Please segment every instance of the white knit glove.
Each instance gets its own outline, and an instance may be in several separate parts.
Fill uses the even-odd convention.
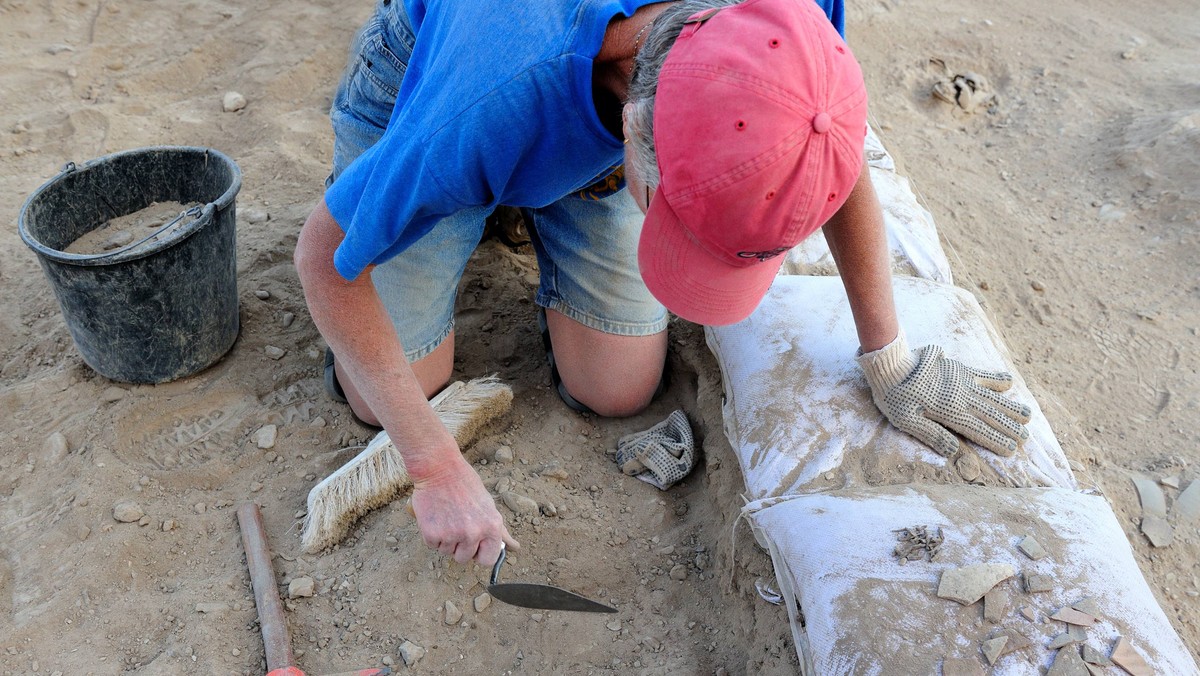
[[[928,445],[941,455],[951,457],[959,451],[959,442],[952,431],[1002,456],[1012,456],[1029,434],[1023,423],[1030,421],[1031,409],[997,394],[1009,389],[1013,381],[1011,373],[979,370],[945,357],[940,347],[931,344],[910,352],[902,330],[896,339],[879,350],[860,355],[857,360],[865,373],[876,404],[893,425]]]

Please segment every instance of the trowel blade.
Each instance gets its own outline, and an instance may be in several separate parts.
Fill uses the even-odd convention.
[[[547,585],[527,583],[498,583],[488,586],[489,594],[500,601],[516,606],[535,609],[609,613],[616,613],[616,609],[566,590]]]

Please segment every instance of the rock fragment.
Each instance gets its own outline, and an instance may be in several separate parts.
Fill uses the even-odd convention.
[[[982,651],[989,665],[994,665],[997,659],[999,658],[1004,647],[1007,642],[1007,636],[999,636],[994,638],[983,641],[982,646]]]
[[[1078,651],[1074,646],[1069,646],[1059,649],[1054,661],[1046,675],[1047,676],[1089,676],[1089,672]]]
[[[473,607],[476,613],[481,613],[490,606],[492,599],[491,595],[485,592],[480,594],[473,599]]]
[[[1160,486],[1154,481],[1144,476],[1134,476],[1132,479],[1138,494],[1144,516],[1154,516],[1165,518],[1167,513],[1165,496]]]
[[[315,590],[315,582],[313,578],[307,576],[303,576],[290,581],[288,587],[288,597],[291,599],[305,598],[314,596]]]
[[[268,345],[264,347],[264,352],[271,360],[278,360],[286,355],[286,350],[272,345]]]
[[[1025,579],[1025,588],[1028,593],[1038,593],[1047,592],[1054,588],[1053,579],[1048,576],[1031,574],[1026,574]]]
[[[982,472],[978,457],[973,453],[962,453],[955,462],[955,467],[962,479],[968,482],[972,482],[979,478]]]
[[[494,461],[501,464],[511,464],[514,458],[512,448],[506,445],[500,445],[495,451],[493,455]]]
[[[288,328],[294,323],[295,319],[295,314],[291,312],[284,312],[282,316],[281,323],[284,328]]]
[[[1090,626],[1095,623],[1096,617],[1072,608],[1063,608],[1050,617],[1051,619],[1064,622],[1071,625]]]
[[[985,620],[995,623],[1001,622],[1007,613],[1010,601],[1010,597],[1007,591],[1000,589],[992,589],[984,595],[984,616]]]
[[[245,108],[248,102],[243,95],[235,91],[229,91],[224,94],[222,102],[222,108],[224,112],[236,112]]]
[[[1002,629],[992,635],[993,638],[1002,636],[1007,639],[1001,651],[1001,656],[1029,647],[1032,643],[1030,639],[1025,635],[1010,629]]]
[[[1022,606],[1019,611],[1021,615],[1031,622],[1035,622],[1037,617],[1036,611],[1032,607],[1028,606]]]
[[[1082,658],[1085,663],[1101,666],[1112,666],[1112,661],[1097,649],[1088,644],[1084,644],[1082,648]]]
[[[1099,609],[1099,607],[1094,598],[1087,597],[1069,606],[1073,609],[1091,616],[1095,618],[1100,618],[1102,614]]]
[[[1047,553],[1040,543],[1030,535],[1026,535],[1018,545],[1018,549],[1032,560],[1039,560],[1045,557]]]
[[[673,580],[682,581],[687,579],[687,568],[682,564],[676,564],[671,569],[669,575]]]
[[[257,298],[261,300],[266,300],[270,298],[271,294],[269,290],[263,289],[257,289],[254,293]]]
[[[54,465],[62,461],[69,454],[69,448],[67,438],[60,432],[56,431],[48,437],[43,444],[42,449],[41,457],[44,462],[49,465]]]
[[[1120,637],[1114,647],[1110,657],[1111,661],[1133,676],[1153,676],[1153,671],[1126,638]]]
[[[540,512],[536,501],[526,496],[510,491],[504,491],[500,496],[502,501],[510,510],[519,515],[526,515],[535,516]]]
[[[126,391],[122,388],[115,386],[110,386],[101,393],[101,400],[106,403],[113,403],[124,398]]]
[[[944,658],[942,665],[942,676],[984,676],[985,674],[983,667],[977,659],[959,658]]]
[[[938,597],[953,600],[964,605],[971,605],[980,599],[999,582],[1015,575],[1015,571],[1010,564],[976,564],[959,568],[949,569],[942,573],[937,592]]]
[[[1143,534],[1146,535],[1152,545],[1157,548],[1169,546],[1173,541],[1173,528],[1165,518],[1157,516],[1145,516],[1142,520],[1140,528]]]
[[[276,443],[278,434],[278,429],[276,425],[272,424],[268,424],[256,431],[253,438],[258,448],[263,449],[269,449],[274,447]]]
[[[444,604],[444,623],[447,625],[455,625],[462,620],[463,614],[452,601],[448,600]]]
[[[1192,522],[1200,518],[1200,481],[1193,480],[1185,490],[1180,494],[1176,500],[1173,511],[1173,515],[1177,520],[1181,524]]]
[[[1081,642],[1083,639],[1070,632],[1063,633],[1054,638],[1047,646],[1048,649],[1058,649],[1071,644]]]
[[[112,511],[112,516],[116,521],[124,523],[130,523],[137,522],[142,519],[145,515],[144,511],[140,505],[133,501],[123,500],[114,504]]]
[[[412,667],[423,658],[426,652],[424,648],[415,644],[406,639],[399,647],[398,651],[402,660],[407,667]]]
[[[1178,475],[1173,475],[1171,476],[1162,478],[1158,481],[1161,485],[1176,489],[1180,488],[1181,482],[1181,477]]]

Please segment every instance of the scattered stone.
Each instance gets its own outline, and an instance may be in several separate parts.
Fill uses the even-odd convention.
[[[1010,597],[1007,591],[999,589],[993,589],[984,595],[984,616],[985,620],[995,623],[1001,622],[1007,612],[1010,601]]]
[[[463,614],[452,601],[448,600],[444,602],[444,624],[451,626],[455,625],[462,620]]]
[[[244,211],[244,216],[247,223],[252,224],[258,224],[269,220],[270,216],[268,212],[260,209],[248,209]]]
[[[278,360],[286,355],[286,350],[272,345],[268,345],[264,347],[264,352],[271,360]]]
[[[565,469],[555,467],[544,469],[540,474],[541,476],[555,479],[561,481],[567,480],[570,475]]]
[[[1053,589],[1054,583],[1053,579],[1047,575],[1025,574],[1025,587],[1027,593],[1038,593],[1047,592]]]
[[[151,521],[150,517],[146,516],[142,516],[137,522],[140,527],[144,527],[150,525]]]
[[[1021,615],[1031,622],[1036,622],[1037,617],[1036,612],[1032,607],[1028,606],[1022,606],[1019,611]]]
[[[291,312],[283,312],[281,323],[284,328],[290,327],[294,322],[295,318],[295,314]]]
[[[112,516],[116,521],[124,523],[130,523],[139,521],[146,514],[140,505],[133,501],[123,500],[114,504],[112,511]]]
[[[669,575],[673,580],[682,581],[687,579],[688,572],[686,567],[682,564],[676,564],[671,569]]]
[[[1200,481],[1193,480],[1189,485],[1177,498],[1173,510],[1173,514],[1180,523],[1185,523],[1196,521],[1200,516]]]
[[[964,605],[971,605],[980,599],[999,582],[1015,575],[1015,571],[1010,564],[978,564],[944,571],[941,576],[937,592],[938,597],[953,600]]]
[[[1058,635],[1047,646],[1048,649],[1058,649],[1070,644],[1081,642],[1081,639],[1069,632]]]
[[[1102,615],[1096,602],[1093,598],[1089,597],[1081,600],[1069,606],[1073,609],[1091,616],[1098,619]]]
[[[101,393],[101,400],[106,403],[113,403],[123,399],[127,391],[117,386],[110,386]]]
[[[1153,671],[1125,637],[1119,637],[1110,656],[1111,661],[1133,676],[1152,676]]]
[[[55,432],[47,438],[43,444],[41,456],[43,461],[47,464],[52,465],[59,463],[66,457],[69,452],[69,447],[66,437],[60,432]]]
[[[609,630],[615,632],[619,632],[622,627],[622,623],[618,620],[607,622],[606,626]]]
[[[263,484],[259,482],[252,482],[250,485],[250,492],[255,493],[261,491],[263,487]]]
[[[1046,288],[1044,283],[1039,280],[1031,280],[1031,288],[1035,291],[1040,292],[1044,292]]]
[[[1142,533],[1147,536],[1153,546],[1159,548],[1169,546],[1173,541],[1173,529],[1166,519],[1158,516],[1147,516],[1142,519],[1141,526]]]
[[[1026,535],[1018,545],[1018,549],[1032,560],[1039,560],[1045,557],[1047,553],[1040,543],[1030,535]]]
[[[978,457],[972,452],[967,452],[960,455],[955,462],[955,466],[957,471],[963,480],[970,482],[974,481],[981,475],[982,471]]]
[[[942,666],[942,676],[984,676],[985,673],[983,667],[977,659],[961,658],[944,658]]]
[[[1069,624],[1083,626],[1090,626],[1095,623],[1096,617],[1079,611],[1073,608],[1062,608],[1049,618]]]
[[[256,297],[262,300],[266,300],[270,298],[271,294],[269,290],[263,289],[259,289],[254,292]]]
[[[385,666],[389,667],[394,666],[395,660],[389,655],[384,655],[381,659],[381,663]]]
[[[1181,484],[1181,477],[1178,475],[1172,475],[1172,476],[1161,478],[1159,481],[1160,484],[1177,490]]]
[[[79,527],[76,531],[76,536],[80,541],[84,541],[90,536],[91,532],[91,528],[85,525]]]
[[[494,453],[493,458],[494,461],[501,464],[508,464],[512,463],[514,458],[512,449],[506,445],[502,445],[497,448]]]
[[[222,603],[216,603],[202,602],[196,604],[195,608],[196,612],[207,614],[212,614],[223,613],[229,610],[228,604]]]
[[[1160,486],[1151,479],[1141,476],[1136,476],[1132,478],[1141,503],[1143,516],[1154,516],[1165,518],[1167,514],[1165,496]]]
[[[413,643],[411,641],[405,640],[399,647],[398,651],[402,660],[407,667],[412,667],[423,658],[426,652],[424,648]]]
[[[272,424],[268,424],[256,431],[253,438],[259,449],[270,449],[274,447],[276,443],[278,434],[278,429],[276,425]]]
[[[178,522],[174,519],[167,519],[162,522],[161,526],[162,532],[170,532],[177,529],[179,526]]]
[[[519,515],[529,515],[533,516],[538,514],[539,510],[537,502],[530,498],[511,491],[506,491],[500,494],[501,500],[510,510]]]
[[[1067,646],[1058,650],[1053,663],[1045,676],[1089,676],[1089,672],[1078,651],[1074,646]]]
[[[247,101],[243,95],[235,91],[230,91],[224,94],[222,105],[223,112],[235,112],[243,109],[247,106]]]
[[[1082,658],[1085,663],[1101,666],[1112,666],[1112,661],[1097,649],[1088,644],[1082,645]]]
[[[550,517],[556,517],[558,512],[557,508],[552,502],[547,502],[540,505],[540,510],[543,515]]]
[[[310,427],[318,428],[322,428],[327,426],[327,421],[323,417],[319,416],[310,421]]]
[[[1004,647],[1007,642],[1007,636],[999,636],[994,638],[983,641],[982,646],[983,653],[989,665],[994,665],[997,659],[999,658]]]
[[[530,615],[530,619],[535,622],[541,622],[544,618],[544,614],[540,612],[535,612]]]
[[[1029,647],[1032,643],[1030,639],[1025,635],[1010,629],[1002,629],[992,635],[992,638],[1004,636],[1007,640],[1001,651],[1001,656]]]
[[[288,595],[289,599],[307,598],[314,596],[315,590],[315,582],[313,578],[305,576],[290,580],[288,587]]]
[[[204,514],[207,508],[204,503],[198,503],[194,505],[194,511],[198,514]]]
[[[473,606],[476,613],[481,613],[491,605],[492,597],[486,592],[476,596],[473,600]]]
[[[898,542],[893,552],[902,566],[910,561],[927,560],[932,562],[936,558],[944,539],[940,526],[935,533],[931,533],[928,526],[918,526],[895,530]]]

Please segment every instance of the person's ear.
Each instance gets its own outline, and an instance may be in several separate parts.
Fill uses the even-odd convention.
[[[634,111],[634,107],[632,103],[624,103],[622,111],[622,131],[626,144],[632,136],[633,129],[631,121]]]

